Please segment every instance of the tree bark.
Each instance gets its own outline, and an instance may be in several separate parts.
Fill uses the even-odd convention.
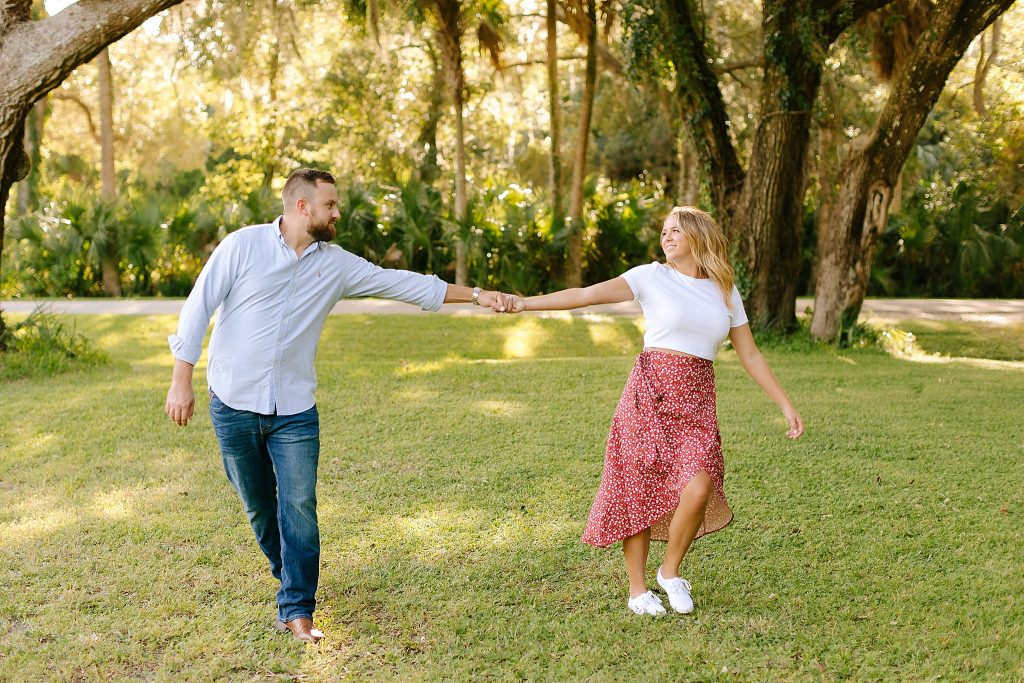
[[[584,190],[593,105],[596,88],[596,76],[597,54],[595,47],[597,36],[596,5],[595,0],[587,0],[587,15],[590,21],[590,29],[587,41],[587,56],[584,85],[577,134],[577,139],[570,192],[570,230],[567,245],[566,287],[580,287],[582,283],[582,244],[585,225],[583,218]]]
[[[113,96],[111,66],[108,48],[104,48],[95,59],[98,71],[99,109],[101,162],[101,192],[103,199],[111,202],[115,200],[117,195],[115,164],[113,125]]]
[[[43,135],[48,106],[48,97],[44,95],[30,110],[26,119],[24,144],[26,153],[30,166],[29,174],[18,185],[16,211],[18,215],[25,215],[35,210],[37,199],[37,190],[40,176],[38,166],[40,160]]]
[[[699,162],[700,172],[708,184],[715,213],[723,227],[730,225],[735,201],[745,176],[729,134],[729,123],[723,98],[716,75],[710,65],[711,59],[698,26],[699,17],[691,0],[659,0],[658,7],[667,20],[661,23],[662,43],[675,71],[675,94],[680,106],[683,124],[686,129]]]
[[[564,224],[564,205],[562,193],[562,162],[560,146],[561,128],[561,108],[559,92],[558,60],[557,51],[557,0],[547,0],[546,30],[547,66],[550,130],[549,173],[549,185],[551,220],[551,230],[555,233],[560,232]]]
[[[28,162],[23,145],[25,119],[34,103],[57,86],[76,68],[92,59],[106,46],[118,40],[152,16],[182,0],[96,0],[74,3],[55,15],[43,19],[31,20],[29,0],[4,0],[0,5],[0,251],[3,245],[6,203],[13,183],[28,175]],[[3,320],[0,314],[0,339],[4,338]]]
[[[381,15],[380,0],[366,0],[366,22],[369,35],[374,44],[376,49],[380,51],[382,46],[380,32],[380,21]]]
[[[699,196],[699,183],[696,154],[685,127],[680,126],[677,136],[678,176],[676,199],[678,206],[696,206]]]
[[[949,76],[973,38],[1013,4],[1013,0],[950,0],[940,6],[933,18],[931,29],[922,36],[900,73],[873,129],[852,145],[843,165],[836,209],[829,217],[828,223],[820,224],[818,279],[811,333],[818,340],[836,341],[843,331],[856,322],[865,297],[878,238],[885,228],[893,195],[900,171],[914,144],[919,131],[942,91]]]
[[[106,202],[114,203],[117,197],[117,192],[113,143],[113,93],[111,67],[108,48],[103,48],[95,60],[98,68],[101,174],[101,195]],[[116,238],[108,241],[107,245],[100,257],[102,285],[104,292],[110,297],[120,297],[122,293],[118,265]]]
[[[979,57],[975,73],[975,78],[973,86],[973,102],[975,110],[979,115],[984,116],[987,112],[984,94],[985,82],[989,71],[997,56],[999,48],[1001,35],[1001,19],[997,19],[992,23],[991,44],[986,55],[985,31],[980,34]]]

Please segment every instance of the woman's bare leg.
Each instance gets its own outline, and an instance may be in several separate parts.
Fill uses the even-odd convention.
[[[667,579],[678,577],[681,563],[704,519],[707,504],[713,489],[713,484],[707,471],[702,471],[692,478],[681,492],[678,506],[670,523],[667,546],[661,569],[662,576]]]
[[[639,596],[647,591],[646,580],[646,568],[651,538],[650,527],[640,532],[623,540],[623,550],[629,581],[629,593],[631,598]]]

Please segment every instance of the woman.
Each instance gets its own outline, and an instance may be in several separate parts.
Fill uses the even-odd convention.
[[[752,336],[727,257],[727,241],[721,229],[709,215],[693,207],[675,207],[664,221],[660,242],[667,261],[635,267],[619,277],[585,288],[514,300],[512,310],[560,310],[637,299],[641,304],[646,322],[645,347],[637,359],[615,413],[608,440],[602,480],[582,540],[594,546],[607,547],[621,539],[629,581],[628,608],[638,614],[662,614],[666,611],[659,598],[646,587],[646,567],[651,539],[667,541],[666,553],[656,576],[675,612],[692,612],[691,584],[679,576],[680,565],[693,539],[724,528],[733,518],[723,490],[724,466],[716,415],[713,359],[727,335],[744,369],[781,409],[789,425],[788,438],[795,439],[803,433],[802,420],[759,351]]]

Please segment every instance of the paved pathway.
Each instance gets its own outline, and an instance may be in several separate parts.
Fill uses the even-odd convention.
[[[999,324],[1024,322],[1024,300],[966,299],[867,299],[862,310],[862,318],[874,320],[925,319],[980,321]],[[183,299],[81,299],[0,300],[0,309],[14,313],[28,313],[41,304],[53,313],[145,315],[179,313]],[[362,299],[341,301],[333,309],[332,314],[419,314],[424,312],[417,307],[386,300]],[[576,315],[593,314],[616,315],[640,315],[639,305],[634,302],[595,306],[571,312]],[[489,314],[488,310],[466,304],[445,305],[442,311],[454,315]],[[799,298],[795,309],[800,313],[813,304],[813,299]]]

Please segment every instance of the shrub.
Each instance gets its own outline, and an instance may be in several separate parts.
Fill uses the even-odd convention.
[[[22,378],[27,376],[57,374],[77,367],[101,365],[109,362],[109,357],[103,352],[94,348],[92,344],[84,335],[68,329],[53,315],[38,307],[24,321],[3,327],[0,347],[6,347],[6,353],[0,353],[0,380]]]

